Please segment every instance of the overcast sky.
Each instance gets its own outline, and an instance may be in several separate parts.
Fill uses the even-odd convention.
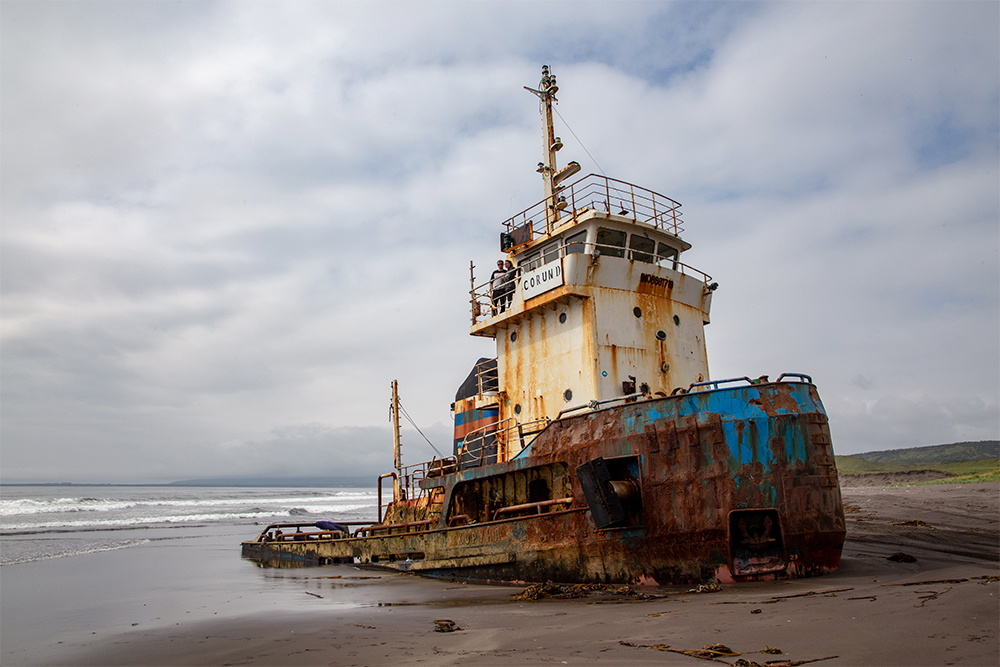
[[[388,409],[390,380],[398,378],[404,407],[442,452],[451,450],[450,402],[476,358],[495,356],[492,341],[468,337],[469,260],[484,280],[498,256],[499,222],[541,199],[538,100],[528,93],[547,63],[559,79],[561,158],[655,190],[682,202],[691,250],[685,260],[719,281],[707,343],[713,378],[798,372],[812,375],[829,412],[835,451],[842,454],[1000,437],[1000,4],[993,2],[656,3],[0,2],[0,187],[2,294],[0,462],[3,481],[152,482],[206,476],[375,474],[391,467]],[[434,451],[412,429],[404,433],[404,461],[426,460]]]

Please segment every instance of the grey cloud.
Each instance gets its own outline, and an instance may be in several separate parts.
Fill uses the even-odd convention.
[[[6,4],[0,26],[2,229],[2,432],[4,477],[62,479],[71,474],[148,481],[269,471],[279,459],[287,474],[310,474],[312,461],[339,462],[341,475],[388,465],[385,413],[389,379],[399,378],[409,414],[450,441],[448,404],[475,358],[492,355],[491,343],[466,336],[469,258],[484,272],[497,257],[498,222],[539,200],[537,104],[520,86],[535,84],[541,59],[553,65],[561,83],[559,111],[606,171],[683,201],[693,264],[719,280],[708,354],[716,377],[803,372],[814,375],[831,415],[838,453],[910,445],[921,437],[968,439],[996,428],[1000,283],[997,240],[997,6],[989,4],[760,4],[550,3],[392,4],[375,11],[368,3]],[[598,170],[578,141],[560,124],[566,158]],[[912,396],[939,396],[941,409]]]
[[[991,403],[975,398],[960,400],[938,396],[925,396],[913,398],[898,397],[882,398],[870,404],[855,402],[834,406],[842,419],[832,423],[831,431],[835,440],[843,439],[854,444],[852,448],[838,451],[843,454],[876,450],[880,443],[890,449],[925,446],[935,444],[993,439],[1000,428],[1000,407],[995,401]]]

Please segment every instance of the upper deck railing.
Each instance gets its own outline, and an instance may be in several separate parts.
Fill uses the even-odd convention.
[[[512,288],[502,300],[490,279],[477,286],[474,271],[471,276],[470,300],[472,325],[475,325],[481,321],[492,318],[511,307],[514,291]],[[711,276],[678,260],[676,255],[666,256],[651,254],[647,251],[637,251],[630,248],[621,247],[622,255],[630,260],[644,262],[671,269],[682,275],[689,275],[695,277],[707,285],[712,281]],[[552,257],[560,260],[570,254],[584,254],[593,255],[602,245],[586,242],[575,242],[571,245],[578,249],[571,253],[566,246],[559,247],[557,252],[553,252]],[[514,267],[512,279],[516,280],[521,275],[523,267]],[[534,265],[529,265],[527,270],[537,267]]]
[[[495,357],[477,364],[474,370],[476,378],[477,390],[477,394],[481,396],[485,394],[496,394],[499,390],[499,376],[497,360]]]
[[[499,422],[494,422],[469,433],[463,439],[458,460],[460,468],[476,467],[488,464],[489,448],[495,443],[498,460],[507,460],[525,448],[531,438],[546,427],[552,420],[546,417],[522,423],[516,418],[509,417]],[[512,445],[517,445],[517,451],[512,451]]]
[[[555,195],[558,220],[547,226],[546,206],[552,204],[551,200],[544,200],[504,221],[504,231],[515,236],[515,230],[519,230],[521,243],[545,233],[590,210],[603,211],[607,213],[621,215],[678,236],[683,231],[679,202],[658,193],[627,182],[595,174],[590,174],[562,188]]]

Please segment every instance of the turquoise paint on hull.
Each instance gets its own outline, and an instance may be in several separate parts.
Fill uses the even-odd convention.
[[[735,479],[741,467],[760,463],[764,477],[771,474],[775,455],[771,447],[772,440],[777,439],[784,444],[783,456],[789,464],[808,459],[807,429],[779,417],[813,413],[826,414],[821,402],[810,394],[810,385],[803,383],[784,382],[778,385],[731,387],[691,393],[650,402],[646,404],[618,406],[610,410],[628,410],[623,419],[626,434],[633,435],[642,433],[647,425],[668,422],[680,422],[693,417],[700,426],[709,426],[714,417],[718,417],[729,455],[726,463]],[[794,402],[795,408],[775,407],[773,416],[767,414],[757,403],[770,403],[770,397],[779,392]],[[709,465],[714,464],[712,448],[704,447],[703,453]],[[530,456],[531,443],[513,459]]]

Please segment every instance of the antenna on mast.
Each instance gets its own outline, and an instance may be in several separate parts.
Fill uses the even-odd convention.
[[[555,96],[558,91],[556,78],[547,65],[542,65],[542,79],[537,90],[525,86],[524,88],[538,97],[541,102],[544,125],[543,138],[543,162],[539,162],[537,171],[542,174],[545,192],[546,210],[546,231],[551,232],[559,218],[559,210],[565,206],[556,200],[559,190],[558,183],[567,177],[578,172],[581,168],[577,162],[570,162],[562,172],[557,171],[556,152],[563,147],[561,139],[554,134],[552,103],[558,101]]]

